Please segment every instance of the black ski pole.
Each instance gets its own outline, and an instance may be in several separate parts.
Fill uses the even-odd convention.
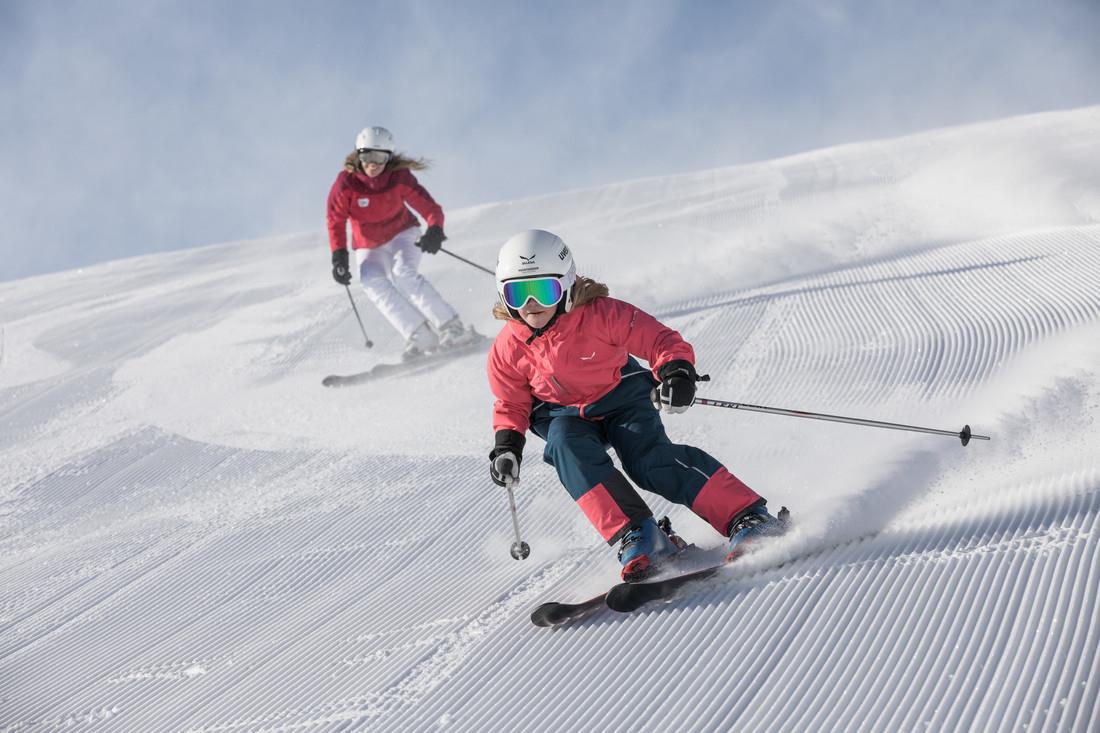
[[[495,276],[495,272],[456,254],[440,246],[440,251],[441,251],[463,262],[491,275]]]
[[[361,330],[365,339],[365,347],[369,349],[373,347],[373,343],[368,337],[354,301],[353,297],[350,290],[350,285],[345,285],[350,303]]]
[[[969,425],[965,425],[961,431],[944,430],[850,417],[755,405],[697,397],[693,403],[711,406],[760,412],[771,414],[814,419],[881,428],[926,433],[956,437],[960,439],[963,446],[967,446],[971,439],[990,440],[989,436],[973,434]]]

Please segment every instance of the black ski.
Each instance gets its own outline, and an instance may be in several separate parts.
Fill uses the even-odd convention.
[[[622,612],[632,611],[650,601],[671,598],[680,587],[694,581],[708,577],[724,566],[725,562],[654,580],[617,584],[609,591],[577,603],[553,602],[543,603],[532,612],[531,619],[536,626],[545,627],[570,624],[587,618],[602,610],[609,609]]]
[[[605,600],[608,593],[602,593],[597,596],[579,603],[547,602],[536,608],[531,615],[531,620],[536,626],[545,627],[567,624],[581,620],[605,608]]]
[[[548,602],[541,605],[531,614],[531,620],[535,625],[543,627],[571,624],[593,615],[604,608],[623,613],[632,612],[651,602],[672,599],[685,587],[713,576],[735,559],[707,565],[703,567],[652,580],[617,584],[607,592],[578,603]],[[672,564],[695,555],[697,549],[691,544]],[[790,512],[783,506],[776,517],[785,524],[789,523]]]
[[[711,577],[728,563],[722,563],[663,579],[633,583],[620,583],[613,587],[606,595],[605,601],[608,608],[616,612],[625,613],[634,611],[646,604],[654,601],[672,599],[682,587],[692,583]]]
[[[435,368],[456,358],[483,350],[488,347],[492,340],[479,334],[477,339],[457,347],[436,352],[405,362],[387,362],[378,364],[364,372],[347,375],[328,375],[321,381],[324,387],[344,387],[356,385],[386,377],[397,375],[410,375]]]
[[[554,601],[543,603],[532,612],[531,619],[536,626],[545,627],[570,624],[584,619],[598,612],[607,608],[606,600],[609,593],[605,592],[583,601],[575,603],[558,602]],[[699,550],[694,544],[687,546],[678,554],[671,559],[667,565],[662,566],[666,573],[673,567],[698,556]]]

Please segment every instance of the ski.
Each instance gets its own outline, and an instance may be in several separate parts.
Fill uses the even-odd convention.
[[[579,603],[547,602],[540,605],[531,613],[531,622],[540,627],[548,627],[572,623],[588,617],[605,608],[605,600],[608,594],[605,592]]]
[[[674,574],[650,580],[616,584],[608,591],[578,603],[552,602],[543,603],[532,612],[531,619],[536,626],[547,627],[571,624],[589,617],[606,608],[621,613],[632,612],[651,602],[673,599],[686,587],[714,576],[723,568],[738,558],[734,558]],[[685,558],[692,558],[699,552],[695,545],[690,545],[668,565],[682,564]],[[776,517],[785,524],[789,524],[789,512],[784,506]],[[663,570],[667,573],[670,568],[664,565]]]
[[[654,601],[671,599],[686,585],[711,577],[728,563],[724,562],[667,578],[650,581],[616,584],[606,595],[605,602],[607,607],[615,612],[626,613],[634,611],[646,604]]]
[[[531,619],[536,626],[545,627],[570,624],[585,619],[606,608],[621,613],[631,612],[650,602],[670,598],[682,587],[688,584],[711,576],[727,563],[722,563],[657,580],[617,584],[608,591],[578,603],[552,602],[543,603],[532,612]]]
[[[531,614],[531,620],[536,626],[545,627],[565,625],[580,621],[608,608],[606,601],[609,592],[604,592],[585,600],[574,603],[552,601],[541,604]],[[700,551],[696,545],[692,544],[685,547],[665,564],[658,573],[667,572],[671,568],[697,557]]]
[[[395,375],[412,375],[435,368],[459,357],[485,350],[493,340],[476,333],[477,338],[471,342],[452,348],[434,352],[406,362],[382,362],[363,372],[346,375],[329,375],[323,378],[322,385],[326,387],[347,387]]]

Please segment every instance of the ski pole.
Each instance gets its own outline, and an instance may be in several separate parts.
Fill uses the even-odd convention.
[[[350,290],[350,285],[345,285],[350,303],[361,330],[365,339],[365,347],[369,349],[373,347],[373,343],[368,337],[354,301],[353,297]]]
[[[881,428],[925,433],[957,437],[961,440],[962,445],[966,447],[971,439],[990,440],[989,436],[977,435],[972,433],[969,425],[965,425],[961,431],[942,430],[880,421],[771,407],[762,406],[697,397],[693,403],[732,409],[737,409],[781,415],[830,421]]]
[[[505,487],[508,495],[509,505],[515,536],[515,540],[510,549],[510,553],[513,558],[517,560],[526,559],[530,553],[530,548],[528,544],[522,540],[519,527],[518,516],[513,489],[513,485],[519,484],[516,480],[507,480]]]
[[[440,251],[445,253],[482,271],[495,276],[495,272],[456,254],[440,246]]]

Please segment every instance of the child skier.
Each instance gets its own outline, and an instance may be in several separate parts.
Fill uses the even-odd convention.
[[[477,337],[464,327],[456,311],[417,270],[423,253],[436,254],[446,238],[443,231],[444,214],[441,208],[410,171],[426,169],[427,162],[396,153],[393,135],[383,127],[367,127],[357,135],[355,151],[348,155],[327,199],[327,221],[334,279],[343,286],[351,282],[346,231],[347,221],[352,223],[352,248],[355,253],[359,280],[369,299],[406,341],[403,358],[410,359],[435,350],[461,345]],[[427,229],[421,236],[418,222],[406,203],[427,221]]]
[[[692,446],[672,444],[665,432],[658,410],[676,413],[686,410],[694,401],[696,378],[693,349],[679,334],[631,304],[608,297],[607,286],[577,274],[571,252],[562,240],[548,231],[530,230],[511,237],[500,250],[496,271],[499,300],[493,314],[506,323],[494,341],[488,361],[488,378],[495,400],[493,418],[495,445],[489,456],[492,481],[503,486],[518,479],[528,429],[546,441],[543,458],[555,468],[562,483],[605,541],[613,547],[618,542],[623,581],[632,582],[646,578],[652,569],[685,545],[666,523],[659,526],[642,497],[612,463],[606,447],[614,448],[627,476],[641,488],[688,507],[729,539],[728,558],[736,557],[754,537],[782,532],[784,526],[767,512],[765,501],[706,452]],[[651,370],[643,369],[632,354],[647,360]]]

